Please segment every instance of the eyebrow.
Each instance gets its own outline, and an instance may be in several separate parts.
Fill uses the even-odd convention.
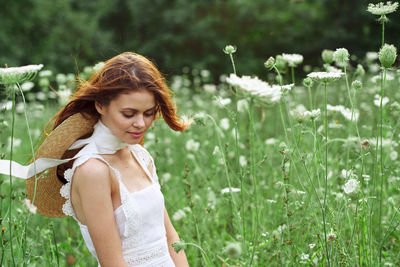
[[[138,112],[139,110],[132,108],[123,108],[122,111],[129,111]],[[148,109],[143,112],[146,112],[151,111],[157,108],[156,107],[156,106],[153,107]]]

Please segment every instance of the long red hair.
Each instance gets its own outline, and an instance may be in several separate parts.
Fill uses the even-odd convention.
[[[170,128],[176,131],[183,131],[189,127],[190,123],[181,120],[177,114],[177,110],[171,99],[173,93],[165,83],[165,79],[152,62],[144,56],[131,52],[125,52],[107,60],[101,69],[93,73],[89,80],[79,80],[78,86],[76,91],[67,105],[56,114],[51,121],[54,122],[53,129],[59,125],[70,116],[77,113],[94,118],[100,118],[100,114],[95,109],[95,101],[103,105],[107,105],[120,94],[128,92],[133,90],[144,89],[148,90],[154,94],[157,108],[156,119],[161,115]]]

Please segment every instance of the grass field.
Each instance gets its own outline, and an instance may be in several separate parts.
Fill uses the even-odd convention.
[[[180,76],[170,77],[170,87],[175,93],[179,113],[195,119],[187,132],[175,133],[160,119],[146,135],[145,146],[154,158],[167,209],[180,238],[187,243],[186,254],[192,266],[400,266],[400,219],[399,208],[400,198],[399,139],[400,92],[399,88],[400,72],[392,68],[382,68],[376,52],[367,54],[365,58],[346,60],[341,64],[310,66],[297,65],[293,68],[278,65],[279,56],[261,79],[272,84],[289,84],[295,82],[293,88],[287,91],[276,101],[268,101],[236,86],[231,87],[224,76],[218,84],[211,83],[210,71],[187,70]],[[72,218],[50,219],[30,212],[25,204],[24,181],[3,175],[0,181],[2,243],[0,265],[11,266],[95,266],[96,262],[86,248],[77,224]],[[68,95],[68,87],[73,87],[67,75],[38,74],[34,89],[25,91],[30,129],[35,143],[46,123],[65,102],[65,97],[58,96],[48,88],[49,82],[61,94]],[[13,160],[27,164],[31,154],[21,97],[17,94]],[[10,141],[12,121],[11,104],[4,100],[1,114],[1,157],[10,158]],[[342,77],[331,82],[305,80],[297,75],[296,82],[291,72],[301,67],[308,73],[314,71],[342,71]],[[255,82],[249,78],[248,83]]]

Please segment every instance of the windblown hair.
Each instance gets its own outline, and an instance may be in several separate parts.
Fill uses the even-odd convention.
[[[190,123],[181,120],[177,114],[177,110],[171,99],[173,92],[166,86],[165,79],[152,62],[145,57],[132,52],[125,52],[108,60],[100,70],[94,72],[88,81],[79,80],[77,89],[68,104],[53,117],[54,124],[53,129],[59,125],[70,116],[77,113],[94,118],[101,118],[95,107],[95,101],[102,105],[107,105],[120,94],[142,89],[148,90],[154,94],[157,108],[156,119],[161,115],[170,128],[176,131],[183,131],[189,127]]]

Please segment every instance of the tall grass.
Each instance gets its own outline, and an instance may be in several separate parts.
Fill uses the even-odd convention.
[[[154,157],[167,208],[173,223],[181,238],[187,241],[186,253],[192,266],[295,266],[299,265],[318,266],[400,266],[400,232],[399,228],[400,178],[398,151],[399,139],[400,92],[398,88],[399,72],[388,69],[380,74],[371,67],[378,62],[369,60],[351,61],[343,69],[346,78],[332,83],[298,84],[281,98],[279,103],[267,105],[254,97],[249,97],[239,93],[240,88],[231,88],[224,82],[213,84],[207,71],[193,72],[174,77],[170,84],[175,93],[180,113],[195,117],[196,123],[185,133],[175,133],[160,119],[146,136],[145,146]],[[53,219],[31,214],[25,204],[24,181],[1,176],[0,224],[2,229],[0,263],[5,266],[91,266],[97,264],[85,246],[77,223],[71,218]],[[28,132],[33,132],[33,148],[37,142],[39,131],[60,106],[55,99],[39,100],[34,96],[38,94],[37,86],[27,94],[29,101],[25,109],[30,125],[24,123],[25,112],[4,108],[0,114],[0,119],[10,123],[2,124],[0,153],[6,153],[5,158],[27,163],[31,157]],[[278,69],[268,82],[277,83],[295,82],[293,68]],[[369,71],[363,76],[357,76],[364,86],[356,92],[349,86],[356,76],[354,67],[359,62]],[[299,116],[300,105],[324,111],[312,119]],[[350,115],[327,108],[328,104],[334,106],[342,105],[350,110]],[[360,184],[350,193],[346,193],[348,184],[352,179]],[[234,72],[239,65],[230,54]],[[380,94],[379,104],[374,103],[375,94]],[[17,93],[17,103],[22,103],[22,95]],[[387,105],[382,101],[385,96],[390,97]],[[313,71],[321,70],[323,66],[314,66]]]

